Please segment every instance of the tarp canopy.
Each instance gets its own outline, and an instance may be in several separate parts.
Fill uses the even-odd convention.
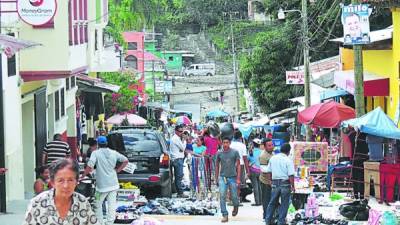
[[[298,113],[298,122],[304,124],[310,124],[324,128],[334,128],[340,126],[341,122],[355,117],[355,113],[354,109],[350,107],[343,104],[338,103],[334,101],[329,101],[319,104],[313,105]]]
[[[223,111],[219,110],[216,110],[208,112],[206,116],[211,118],[224,117],[229,116],[229,114]]]
[[[361,117],[349,120],[343,121],[342,126],[346,127],[350,126],[361,132],[377,136],[394,139],[400,139],[400,129],[396,125],[384,112],[379,106],[377,108]]]

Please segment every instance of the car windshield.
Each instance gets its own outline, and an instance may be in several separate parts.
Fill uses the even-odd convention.
[[[123,139],[126,151],[144,152],[148,152],[153,151],[161,152],[161,146],[156,136],[157,135],[146,133],[131,133],[127,134],[123,134]]]

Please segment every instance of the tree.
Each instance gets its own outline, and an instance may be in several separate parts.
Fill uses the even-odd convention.
[[[292,38],[289,34],[293,32],[294,28],[288,24],[284,24],[280,27],[277,26],[270,30],[265,32],[260,32],[255,39],[256,46],[251,55],[242,57],[240,61],[240,72],[241,78],[245,86],[249,88],[262,110],[268,113],[274,112],[288,107],[289,105],[288,99],[294,96],[294,91],[293,86],[286,85],[285,76],[285,71],[292,65],[292,61],[295,50],[295,44],[297,40]]]
[[[132,89],[131,86],[136,83],[134,78],[134,74],[127,71],[121,73],[115,72],[111,72],[101,73],[100,76],[105,82],[120,86],[118,93],[106,94],[105,99],[105,111],[106,117],[110,116],[116,113],[127,112],[131,112],[134,108],[134,97],[137,96],[137,91]]]

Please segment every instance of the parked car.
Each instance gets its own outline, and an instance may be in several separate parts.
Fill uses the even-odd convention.
[[[109,141],[109,147],[118,151],[124,155],[129,159],[130,167],[132,166],[136,168],[133,174],[123,171],[118,174],[118,178],[120,182],[130,182],[144,190],[151,189],[155,190],[160,189],[162,197],[170,197],[172,193],[171,184],[172,177],[170,169],[170,160],[168,152],[168,147],[165,139],[162,133],[151,128],[143,127],[123,127],[111,131],[108,137]]]
[[[185,76],[214,76],[215,74],[216,69],[215,68],[215,64],[211,63],[207,64],[193,64],[186,69],[185,70]]]

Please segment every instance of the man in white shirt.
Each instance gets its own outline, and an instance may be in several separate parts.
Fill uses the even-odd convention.
[[[234,134],[234,139],[231,143],[230,147],[238,152],[240,156],[241,176],[240,175],[241,182],[240,186],[238,188],[238,193],[240,197],[241,190],[242,188],[246,188],[246,174],[249,174],[249,166],[247,156],[247,148],[245,144],[243,142],[242,134],[238,129]],[[245,195],[244,198],[240,198],[241,202],[245,200]]]
[[[294,167],[294,163],[288,156],[291,149],[290,144],[286,143],[281,146],[281,153],[275,155],[270,158],[267,168],[267,175],[270,180],[272,177],[272,186],[271,199],[268,205],[266,219],[266,225],[270,225],[272,221],[273,212],[275,212],[279,198],[281,203],[278,213],[279,216],[278,221],[278,225],[286,224],[286,218],[289,206],[290,199],[291,193],[295,191],[294,186],[294,176],[295,172]]]
[[[178,124],[175,128],[175,133],[171,139],[170,144],[170,154],[172,165],[174,170],[174,174],[175,186],[179,197],[185,198],[189,197],[183,194],[183,189],[182,180],[184,176],[183,169],[184,158],[184,154],[186,147],[186,142],[187,141],[182,138],[183,131],[183,127],[179,125]]]

